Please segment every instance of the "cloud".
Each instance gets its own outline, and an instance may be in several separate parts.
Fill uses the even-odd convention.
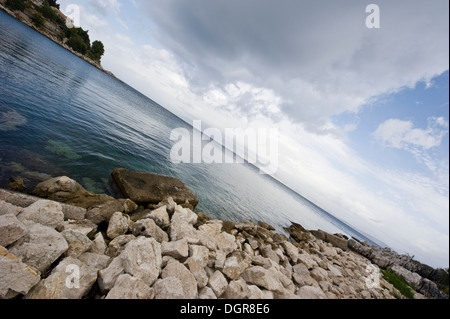
[[[279,107],[286,116],[313,131],[326,130],[330,117],[343,112],[358,112],[362,106],[381,94],[396,92],[405,87],[414,87],[418,80],[430,83],[430,79],[448,69],[448,2],[438,1],[424,5],[424,1],[378,1],[382,17],[382,29],[366,29],[365,24],[365,4],[354,0],[321,2],[290,0],[261,2],[256,0],[238,1],[211,1],[199,0],[185,1],[169,0],[161,2],[152,0],[142,4],[158,27],[154,35],[179,60],[193,91],[202,93],[213,85],[215,90],[226,91],[227,86],[245,83],[274,92],[282,101]],[[258,105],[260,101],[250,98],[244,103],[235,105],[243,112],[251,112],[251,104]]]
[[[397,119],[389,119],[382,123],[372,135],[374,138],[384,146],[411,151],[417,147],[426,150],[441,145],[442,139],[448,132],[448,124],[443,117],[436,118],[432,117],[428,119],[428,125],[427,129],[415,128],[413,123],[410,121],[405,121]]]

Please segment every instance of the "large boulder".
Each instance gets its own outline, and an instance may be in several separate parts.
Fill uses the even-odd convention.
[[[29,233],[9,247],[9,252],[22,259],[23,262],[38,269],[43,274],[51,265],[54,262],[69,248],[67,241],[61,234],[52,228],[36,223],[28,222],[27,227]]]
[[[328,233],[322,230],[311,230],[310,232],[317,238],[329,243],[336,247],[340,248],[344,251],[346,251],[348,247],[348,242],[343,236],[339,236],[331,234]]]
[[[117,168],[112,173],[113,181],[115,182],[123,196],[139,204],[158,204],[170,195],[176,203],[181,204],[190,203],[194,208],[198,203],[198,198],[186,185],[177,178],[164,176],[151,173],[147,173],[131,171],[123,168]]]
[[[64,214],[62,211],[62,207],[60,203],[54,201],[44,200],[40,200],[23,209],[23,211],[18,215],[18,219],[22,221],[25,220],[29,220],[52,228],[56,228],[62,225],[64,221]]]
[[[40,183],[34,188],[33,193],[37,196],[43,198],[48,198],[48,199],[88,209],[94,206],[97,206],[115,199],[110,196],[103,194],[95,194],[88,191],[84,188],[76,181],[65,176],[59,176]]]

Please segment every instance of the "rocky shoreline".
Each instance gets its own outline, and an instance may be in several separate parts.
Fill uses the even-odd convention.
[[[157,184],[150,183],[153,174],[138,173],[142,178],[131,177],[128,184],[141,186],[140,192],[152,190],[152,203],[141,202],[136,203],[129,198],[116,199],[107,195],[90,193],[75,181],[67,177],[52,178],[37,185],[34,192],[38,197],[0,189],[0,298],[49,299],[218,299],[393,299],[401,293],[378,274],[371,260],[359,252],[357,244],[341,235],[328,234],[322,231],[309,231],[295,223],[286,229],[290,236],[273,232],[274,228],[263,222],[234,222],[208,219],[203,212],[194,212],[196,202],[189,189],[179,181],[173,187],[174,179],[160,176]],[[425,298],[422,294],[416,293],[414,298]],[[180,194],[187,194],[185,200]]]

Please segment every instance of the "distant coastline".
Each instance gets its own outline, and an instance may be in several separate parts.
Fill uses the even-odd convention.
[[[38,32],[62,47],[68,51],[72,53],[98,69],[103,72],[119,80],[112,72],[105,69],[101,66],[100,62],[95,61],[91,59],[87,56],[76,51],[60,40],[57,35],[44,25],[38,28],[33,23],[30,16],[28,16],[26,10],[25,12],[19,11],[13,11],[5,6],[6,0],[0,0],[0,8],[1,10],[17,20],[23,23],[34,30]]]

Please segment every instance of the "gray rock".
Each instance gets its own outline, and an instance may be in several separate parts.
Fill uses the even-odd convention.
[[[181,240],[169,242],[166,241],[162,242],[161,249],[163,257],[165,255],[170,256],[176,259],[180,259],[188,257],[189,253],[189,247],[186,239],[181,239]]]
[[[249,290],[249,294],[248,299],[274,299],[274,295],[271,291],[265,290],[261,290],[258,286],[254,285],[248,285],[247,287]]]
[[[336,247],[341,248],[345,252],[348,248],[348,242],[345,238],[330,234],[321,230],[317,230],[317,231],[312,230],[311,233],[312,234],[316,237],[322,240],[331,244]]]
[[[15,215],[11,214],[5,215],[0,215],[0,245],[5,247],[15,242],[24,236],[29,232],[23,223],[18,220]]]
[[[176,220],[172,220],[171,224],[168,229],[169,237],[170,235],[170,240],[173,241],[179,240],[185,238],[197,238],[197,232],[193,225],[182,219],[174,219]]]
[[[20,208],[24,208],[29,206],[35,202],[41,199],[41,198],[8,190],[4,189],[0,189],[0,209],[2,206],[5,210],[6,208],[10,209],[13,209],[13,214],[17,215],[16,212],[17,209],[13,207],[6,205],[5,206],[1,205],[2,202],[10,204]]]
[[[121,213],[122,212],[115,212],[111,217],[109,221],[108,228],[106,233],[109,238],[113,239],[121,235],[125,235],[128,230],[131,221],[129,216]]]
[[[97,279],[97,272],[79,260],[71,257],[68,257],[63,260],[54,268],[49,277],[40,281],[38,285],[33,288],[24,298],[27,299],[80,299],[90,291]]]
[[[68,230],[72,230],[78,232],[79,232],[89,237],[90,236],[94,234],[98,227],[98,226],[91,221],[89,220],[69,220],[64,222],[60,228],[57,229],[60,231]]]
[[[194,213],[191,209],[182,207],[183,206],[177,205],[176,205],[174,213],[172,216],[171,221],[173,222],[177,220],[182,220],[190,224],[194,225],[197,223],[198,219],[198,215]]]
[[[246,282],[242,278],[238,278],[240,279],[230,281],[225,292],[224,297],[224,298],[229,299],[247,299],[250,295],[250,291],[248,287]]]
[[[203,288],[199,290],[199,299],[217,299],[217,298],[213,291],[210,287],[203,287]]]
[[[81,254],[91,249],[92,243],[87,236],[80,232],[75,231],[68,229],[70,230],[65,230],[61,233],[64,237],[69,245],[68,249],[65,253],[66,256],[70,256],[74,258],[78,258]]]
[[[118,212],[122,213],[124,209],[122,204],[117,200],[112,200],[93,207],[89,209],[85,217],[90,220],[94,223],[98,225],[104,222],[108,222],[114,213]]]
[[[133,235],[138,236],[143,236],[150,237],[154,238],[160,243],[164,241],[169,241],[169,238],[166,232],[165,232],[158,226],[156,224],[154,220],[150,218],[146,219],[143,219],[136,222],[131,228]]]
[[[226,259],[222,271],[229,279],[234,280],[238,280],[241,276],[244,271],[250,266],[251,262],[251,258],[244,253],[235,252],[231,254],[231,256]]]
[[[120,254],[128,243],[136,238],[135,236],[130,234],[131,235],[121,235],[112,240],[109,244],[105,254],[108,256],[112,257],[116,257],[120,255]]]
[[[107,268],[101,269],[103,270],[98,271],[98,285],[101,293],[105,294],[113,288],[117,279],[120,275],[124,273],[124,269],[121,256],[117,256],[119,257],[114,258]]]
[[[0,200],[0,216],[3,215],[7,215],[11,214],[17,216],[23,209],[22,207],[11,204],[1,199]]]
[[[91,251],[92,253],[101,254],[105,254],[106,251],[108,247],[103,236],[101,232],[100,232],[96,234],[94,239],[92,242]]]
[[[197,282],[197,284],[198,288],[202,288],[206,286],[208,282],[208,278],[209,279],[205,270],[205,267],[202,267],[196,260],[191,257],[190,257],[186,260],[185,264],[187,268],[188,267],[189,271],[193,274]]]
[[[201,245],[189,245],[189,253],[190,257],[196,261],[201,267],[206,267],[208,263],[209,255],[209,250],[208,248]]]
[[[23,263],[19,258],[9,253],[5,248],[0,246],[0,299],[8,298],[8,295],[13,297],[18,294],[27,294],[31,288],[37,284],[40,280],[40,272],[36,269]]]
[[[47,198],[58,201],[62,202],[77,193],[85,190],[80,184],[73,180],[65,176],[57,177],[40,183],[35,187],[34,192],[37,196]]]
[[[109,292],[105,299],[153,299],[155,294],[154,289],[149,287],[144,281],[138,279],[131,276],[127,274],[123,274],[118,277],[115,283],[114,287]]]
[[[124,250],[121,254],[122,264],[125,272],[139,279],[141,279],[150,286],[156,281],[160,274],[162,261],[161,250],[161,245],[153,238],[140,237],[127,244]]]
[[[119,199],[119,200],[122,204],[124,209],[124,213],[126,214],[130,214],[134,212],[138,207],[138,205],[134,202],[131,200],[127,198],[128,199]]]
[[[311,286],[304,286],[300,288],[299,288],[297,292],[296,293],[300,298],[301,299],[328,299],[327,297],[320,288],[315,287]]]
[[[167,229],[170,225],[170,220],[169,215],[167,212],[167,206],[165,205],[154,210],[150,212],[149,218],[153,219],[157,225],[163,229]]]
[[[85,252],[78,257],[79,260],[83,262],[89,267],[95,271],[97,272],[104,269],[110,264],[111,258],[102,254],[100,254],[89,252]]]
[[[33,191],[35,195],[41,197],[71,205],[72,205],[89,209],[93,207],[98,206],[110,201],[117,201],[110,196],[103,194],[93,194],[85,189],[77,182],[65,176],[55,177],[38,184]],[[123,209],[122,205],[121,208],[112,212],[124,210]]]
[[[64,219],[67,220],[80,220],[80,221],[85,219],[87,212],[86,208],[60,203],[62,208],[62,211],[64,215]]]
[[[322,281],[326,281],[328,279],[328,275],[327,271],[322,268],[318,267],[310,271],[310,276],[318,282]]]
[[[261,266],[266,269],[268,269],[272,266],[269,258],[266,258],[260,255],[258,255],[252,257],[252,264],[256,265],[257,266]]]
[[[193,274],[182,264],[176,260],[172,259],[167,264],[161,273],[161,278],[174,277],[180,279],[184,295],[184,299],[196,299],[198,296],[197,282]]]
[[[62,235],[52,228],[34,223],[27,225],[28,234],[12,245],[9,252],[21,258],[23,262],[36,268],[42,273],[46,271],[54,261],[56,261],[68,248],[68,243]]]
[[[167,278],[157,280],[153,286],[154,291],[155,295],[155,299],[184,299],[184,292],[182,287],[182,283],[179,278],[175,277],[165,277]]]
[[[426,278],[423,278],[420,285],[419,292],[431,298],[436,299],[448,299],[449,297],[448,295],[441,291],[435,283],[430,280]]]
[[[278,255],[272,249],[270,245],[262,245],[260,248],[261,255],[272,260],[277,264],[281,263],[280,262],[280,259]]]
[[[264,288],[271,291],[280,292],[280,293],[284,291],[283,285],[278,278],[277,279],[274,272],[270,269],[266,269],[260,266],[254,266],[247,269],[243,274],[242,278],[247,282]]]
[[[311,258],[309,254],[299,254],[298,257],[298,261],[304,264],[308,269],[312,269],[319,266],[318,265],[312,258]]]
[[[292,264],[296,264],[297,263],[299,251],[298,248],[291,243],[287,241],[281,243],[285,251],[287,256],[289,257],[292,262]]]
[[[30,220],[37,223],[50,227],[55,228],[62,225],[64,221],[64,215],[62,211],[62,207],[60,203],[52,201],[46,200],[40,200],[23,209],[23,211],[18,215],[18,219],[22,221],[25,220]]]
[[[308,269],[304,264],[300,263],[294,266],[293,267],[293,279],[299,286],[312,285],[313,283],[313,278],[312,278]]]
[[[158,204],[170,195],[177,204],[190,203],[194,208],[198,203],[198,197],[177,178],[158,175],[150,173],[135,172],[121,168],[117,168],[112,173],[113,180],[121,191],[125,198],[128,198],[139,204]]]
[[[212,289],[217,298],[220,298],[225,291],[226,291],[228,284],[228,283],[225,277],[221,272],[217,270],[211,276],[209,280],[208,286]]]

